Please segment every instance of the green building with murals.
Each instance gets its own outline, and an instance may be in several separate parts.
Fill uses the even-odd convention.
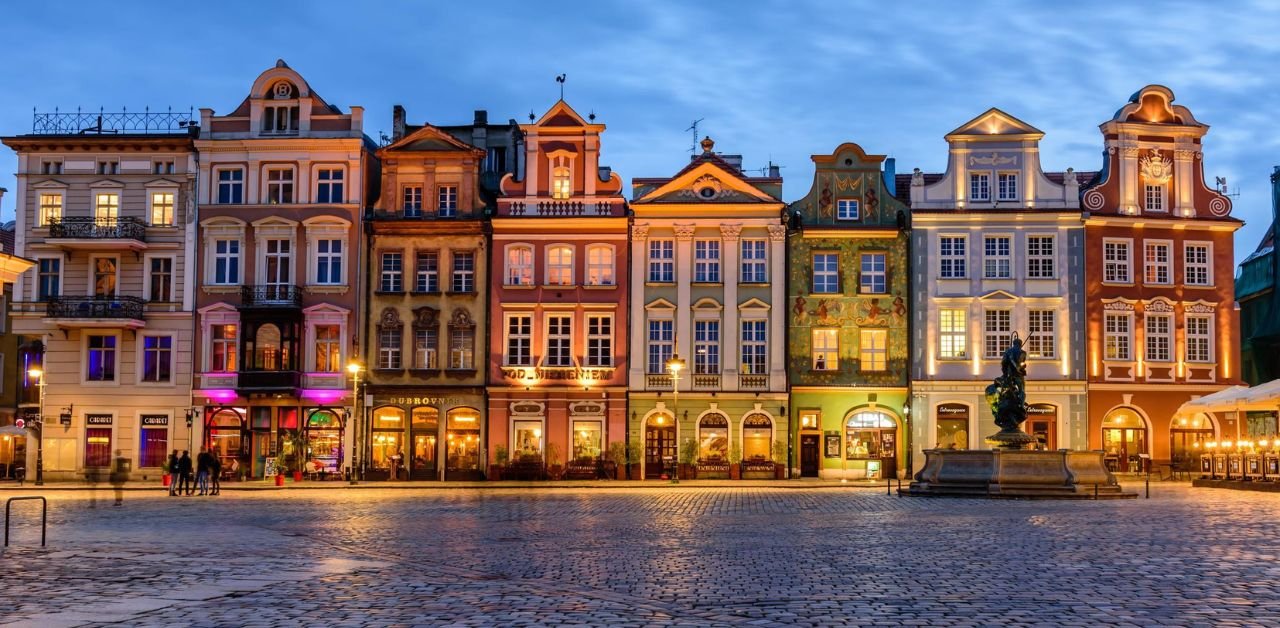
[[[801,477],[850,478],[904,477],[909,469],[909,347],[909,209],[895,197],[893,160],[881,155],[869,155],[857,144],[845,143],[829,155],[814,155],[814,183],[806,196],[788,206],[787,365],[791,393],[789,417],[793,439],[791,466]]]

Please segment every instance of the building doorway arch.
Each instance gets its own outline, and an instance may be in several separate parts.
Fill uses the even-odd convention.
[[[1134,406],[1117,406],[1107,412],[1102,421],[1102,438],[1105,463],[1110,471],[1137,472],[1142,468],[1141,456],[1150,453],[1150,425],[1145,415]]]
[[[1176,468],[1188,468],[1191,460],[1198,458],[1200,452],[1204,451],[1205,443],[1216,440],[1217,426],[1210,416],[1204,413],[1197,413],[1193,416],[1176,418],[1170,425],[1170,450],[1171,463]]]
[[[673,415],[664,411],[657,411],[648,416],[645,423],[644,472],[645,479],[660,479],[664,473],[670,472],[674,473],[677,451],[677,427]]]
[[[220,407],[206,415],[205,443],[204,448],[219,458],[223,469],[232,470],[247,462],[247,440],[248,428],[245,413],[238,408]]]
[[[843,453],[846,464],[863,467],[867,478],[895,477],[897,473],[897,451],[899,419],[881,408],[860,408],[851,411],[845,420]]]

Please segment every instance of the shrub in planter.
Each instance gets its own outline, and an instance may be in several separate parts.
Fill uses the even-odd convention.
[[[679,462],[678,477],[681,479],[696,479],[696,464],[699,451],[698,442],[691,438],[687,438],[679,445],[678,456],[678,464]]]
[[[489,467],[488,479],[492,481],[498,481],[502,480],[505,469],[509,461],[509,449],[504,445],[497,445],[495,448],[495,461]]]
[[[772,445],[773,460],[775,464],[775,479],[785,479],[788,464],[787,455],[787,446],[785,442],[781,440],[775,440]]]
[[[640,440],[637,438],[631,441],[627,449],[627,457],[628,477],[632,480],[643,480],[643,474],[642,463],[644,459],[644,452]]]
[[[615,441],[609,444],[606,458],[609,465],[612,465],[612,470],[611,477],[616,480],[625,478],[626,469],[629,462],[627,448],[626,444],[621,441]]]
[[[731,444],[729,452],[729,467],[731,480],[740,480],[742,471],[741,463],[742,461],[742,451],[739,443],[735,442]]]
[[[549,477],[553,480],[560,480],[563,476],[563,467],[560,460],[560,451],[558,445],[554,443],[547,443],[546,448],[546,457]]]

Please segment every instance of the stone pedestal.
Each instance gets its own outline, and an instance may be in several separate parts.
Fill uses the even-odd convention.
[[[903,495],[1045,499],[1114,499],[1136,498],[1136,493],[1124,493],[1114,476],[1105,468],[1102,451],[1040,451],[1013,449],[975,450],[925,449],[926,463],[909,487],[901,491]]]

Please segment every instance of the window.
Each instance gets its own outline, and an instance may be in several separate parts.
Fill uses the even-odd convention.
[[[97,257],[92,259],[94,296],[103,297],[115,297],[117,293],[117,282],[118,278],[117,267],[117,259],[108,257]]]
[[[267,173],[267,204],[286,204],[294,202],[294,171],[290,168],[268,168]]]
[[[1055,238],[1051,236],[1027,236],[1027,277],[1034,279],[1050,279],[1055,277]]]
[[[1185,243],[1184,248],[1184,255],[1185,281],[1186,285],[1207,286],[1211,284],[1210,261],[1210,245],[1206,243]]]
[[[859,219],[860,200],[855,199],[837,199],[837,219],[842,220],[855,220]]]
[[[666,369],[666,364],[673,356],[673,321],[669,319],[650,320],[648,324],[648,350],[647,373],[652,374],[663,374]]]
[[[743,239],[740,243],[741,257],[741,283],[767,283],[767,242],[762,239]]]
[[[861,253],[860,269],[859,292],[863,294],[883,294],[887,293],[886,272],[886,255],[882,253]]]
[[[811,329],[812,355],[812,370],[819,371],[833,371],[839,369],[838,348],[839,329]]]
[[[115,160],[101,160],[97,162],[97,173],[105,175],[110,174],[119,174],[119,162]]]
[[[612,320],[611,316],[595,315],[588,315],[586,319],[587,325],[587,344],[586,367],[607,367],[612,365]]]
[[[402,369],[401,357],[402,347],[402,328],[381,328],[378,333],[379,344],[378,363],[378,369]]]
[[[340,325],[317,325],[315,329],[315,357],[314,372],[325,373],[337,373],[341,371],[341,348]]]
[[[1211,320],[1209,316],[1188,315],[1185,320],[1186,338],[1186,353],[1188,362],[1210,362],[1213,358],[1211,347]]]
[[[1104,323],[1105,339],[1105,348],[1104,355],[1106,360],[1114,360],[1127,361],[1131,359],[1131,320],[1128,314],[1106,314]]]
[[[42,163],[42,168],[41,172],[44,174],[62,174],[63,170],[63,162],[60,160],[44,160]]]
[[[383,252],[381,255],[381,262],[380,266],[381,270],[379,291],[384,292],[402,292],[402,284],[403,254],[399,252]]]
[[[674,283],[674,240],[650,240],[648,258],[648,281],[652,283]]]
[[[727,417],[719,413],[710,413],[701,418],[698,425],[699,460],[709,462],[723,462],[728,458],[729,424]]]
[[[244,184],[244,171],[240,169],[220,169],[217,174],[218,185],[217,190],[217,204],[242,204],[244,200],[243,188]]]
[[[344,191],[344,170],[340,168],[320,168],[317,172],[317,189],[316,202],[326,204],[341,203],[345,202]]]
[[[533,248],[523,245],[512,245],[507,248],[507,271],[505,284],[509,286],[529,286],[533,284]]]
[[[342,249],[343,241],[339,239],[322,239],[316,241],[317,248],[316,277],[316,283],[324,285],[339,285],[343,284],[342,265],[343,254]]]
[[[113,456],[112,441],[112,432],[111,423],[114,416],[109,415],[89,415],[85,417],[87,421],[93,421],[87,424],[94,427],[87,427],[85,432],[84,467],[110,468]],[[74,439],[69,439],[73,443]]]
[[[887,371],[887,339],[888,329],[860,329],[860,371]]]
[[[572,460],[579,461],[592,461],[600,459],[603,443],[602,421],[580,421],[574,420],[572,424]]]
[[[421,251],[416,254],[415,292],[433,293],[439,291],[438,274],[438,251]]]
[[[172,286],[173,272],[173,258],[165,257],[150,258],[149,269],[149,301],[163,303],[173,302]]]
[[[450,332],[450,344],[449,369],[468,370],[474,369],[474,328],[452,328]]]
[[[592,286],[611,286],[615,284],[614,273],[614,257],[612,248],[604,245],[594,245],[587,248],[586,284]]]
[[[153,174],[174,174],[175,170],[175,161],[155,161],[153,164]]]
[[[94,216],[98,224],[103,225],[114,226],[118,217],[119,205],[119,195],[115,193],[96,193],[94,196]]]
[[[957,279],[966,277],[966,239],[962,236],[944,236],[939,239],[940,263],[940,277],[944,279]]]
[[[162,467],[168,457],[168,441],[167,437],[169,417],[165,415],[141,415],[140,420],[141,425],[140,434],[140,453],[139,466],[143,468],[153,468]]]
[[[63,196],[60,194],[40,193],[39,198],[39,210],[37,226],[47,226],[56,221],[62,219],[63,209]]]
[[[174,223],[174,200],[175,194],[172,192],[152,192],[150,195],[151,211],[150,216],[150,224],[154,226],[172,226]]]
[[[970,199],[974,201],[990,201],[990,196],[989,181],[990,175],[986,173],[970,173]]]
[[[694,320],[694,374],[703,375],[712,375],[720,373],[720,320]]]
[[[1056,357],[1056,339],[1055,310],[1028,310],[1028,317],[1029,321],[1028,336],[1026,343],[1026,350],[1030,359],[1052,359]]]
[[[940,314],[940,328],[939,335],[940,343],[939,354],[942,359],[964,359],[967,355],[967,332],[966,311],[961,309],[941,309]]]
[[[1015,173],[999,173],[997,176],[997,199],[1001,201],[1014,201],[1018,200],[1018,175]]]
[[[88,350],[86,380],[91,381],[115,381],[117,336],[111,335],[104,335],[88,334],[87,339]]]
[[[37,301],[47,301],[52,297],[60,296],[61,259],[53,258],[40,258],[38,264]]]
[[[413,185],[402,187],[402,210],[405,217],[421,217],[423,206],[423,187],[420,185]]]
[[[834,294],[839,292],[839,255],[835,253],[814,253],[812,268],[812,292],[816,294]]]
[[[211,326],[211,357],[210,372],[236,372],[238,346],[237,325],[233,324],[221,324]]]
[[[984,315],[984,359],[1000,359],[1003,353],[1009,346],[1011,327],[1011,312],[1007,310],[985,310]]]
[[[458,203],[458,187],[455,185],[446,185],[437,187],[438,195],[438,215],[441,217],[454,217],[457,215]]]
[[[1166,211],[1165,204],[1165,186],[1160,184],[1145,184],[1144,189],[1145,210],[1153,212],[1162,212]]]
[[[1145,318],[1145,359],[1149,362],[1171,362],[1171,348],[1172,316],[1165,314],[1148,314]]]
[[[767,328],[766,321],[762,319],[743,320],[741,325],[742,335],[741,345],[743,366],[742,373],[746,375],[762,375],[767,374]]]
[[[1149,241],[1144,243],[1145,254],[1144,275],[1144,284],[1171,284],[1171,244],[1167,242],[1155,242]]]
[[[144,335],[143,340],[143,373],[142,382],[161,383],[171,381],[172,373],[173,336],[160,336]]]
[[[459,293],[468,293],[474,291],[475,256],[473,252],[452,251],[452,258],[453,267],[452,276],[452,292]]]
[[[265,266],[266,275],[264,283],[268,285],[286,285],[292,283],[291,272],[291,241],[286,239],[266,239]]]
[[[300,109],[297,105],[287,106],[270,106],[264,107],[262,129],[264,133],[296,133],[299,128]]]
[[[547,248],[547,274],[546,281],[547,285],[574,285],[574,279],[573,248],[563,245],[554,245]]]
[[[438,340],[438,331],[434,329],[417,329],[414,333],[414,344],[413,369],[437,369]]]
[[[234,285],[239,283],[239,264],[240,242],[236,240],[221,239],[214,242],[214,274],[213,283],[219,285]]]
[[[484,172],[489,173],[498,173],[505,172],[505,159],[506,155],[505,148],[501,147],[491,147],[487,149],[484,165]]]
[[[552,174],[552,199],[563,200],[570,198],[572,190],[571,176],[569,168],[564,166],[553,167]]]
[[[984,277],[990,279],[1007,279],[1011,277],[1011,262],[1010,258],[1011,238],[1007,236],[986,236],[984,240]]]
[[[514,420],[512,424],[514,436],[512,449],[517,459],[536,458],[542,458],[543,438],[542,422],[538,420]]]
[[[573,366],[572,349],[572,336],[571,317],[567,315],[553,315],[547,317],[547,337],[544,364],[550,367],[564,367]]]
[[[531,346],[532,338],[532,316],[525,314],[507,316],[507,345],[505,359],[506,364],[512,366],[532,366]]]
[[[720,283],[720,250],[721,242],[717,240],[694,240],[694,253],[695,263],[694,282],[701,283]]]
[[[1130,283],[1130,247],[1129,242],[1110,240],[1104,242],[1104,282],[1115,283]]]

